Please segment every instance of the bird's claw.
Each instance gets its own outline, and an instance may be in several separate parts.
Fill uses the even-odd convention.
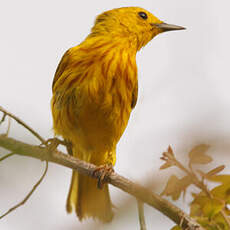
[[[56,149],[60,144],[65,145],[65,141],[63,141],[57,138],[51,138],[47,140],[46,139],[45,143],[43,143],[39,146],[43,146],[43,145],[47,147],[50,151],[52,151],[56,150]]]
[[[104,184],[108,181],[108,178],[114,171],[112,164],[104,164],[106,165],[102,165],[95,169],[93,173],[93,176],[98,178],[97,188],[102,189]]]

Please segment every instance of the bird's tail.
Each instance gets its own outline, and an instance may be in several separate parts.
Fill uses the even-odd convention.
[[[81,220],[87,217],[91,217],[96,218],[103,222],[108,222],[112,220],[113,215],[112,208],[112,204],[111,202],[108,188],[108,184],[104,184],[103,189],[98,189],[97,184],[97,180],[88,176],[79,174],[75,171],[73,171],[72,176],[71,184],[68,196],[66,208],[68,213],[71,213],[73,209],[78,216],[79,220]]]

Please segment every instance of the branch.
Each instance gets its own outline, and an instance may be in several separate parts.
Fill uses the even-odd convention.
[[[136,184],[129,180],[113,172],[108,178],[108,182],[118,188],[134,196],[138,199],[147,204],[155,208],[168,217],[173,221],[184,229],[189,230],[204,230],[203,228],[180,209],[158,195],[140,185]],[[5,136],[0,134],[0,146],[11,151],[11,152],[19,155],[31,157],[55,163],[78,171],[78,172],[92,177],[99,178],[100,174],[95,175],[93,172],[97,167],[94,165],[83,161],[69,155],[63,153],[57,150],[52,152],[47,148],[28,144]]]
[[[140,230],[147,230],[145,221],[144,212],[144,205],[141,201],[137,200],[138,212],[139,216]]]
[[[3,116],[0,122],[0,124],[4,122],[6,116],[8,116],[12,118],[17,122],[24,127],[29,131],[36,137],[40,140],[42,144],[46,144],[46,141],[33,129],[24,122],[21,119],[14,115],[9,112],[2,107],[0,105],[0,110],[3,114]],[[8,125],[8,129],[7,134],[9,131],[9,127]]]
[[[25,204],[27,200],[28,200],[39,185],[40,185],[44,178],[47,172],[48,168],[48,162],[46,162],[46,166],[44,172],[40,178],[37,182],[33,187],[31,190],[22,201],[13,207],[8,210],[7,212],[0,216],[0,220],[1,219],[19,207]]]

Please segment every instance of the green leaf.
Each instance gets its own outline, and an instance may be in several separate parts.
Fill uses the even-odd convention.
[[[211,190],[211,194],[216,198],[218,198],[224,201],[228,204],[230,204],[230,184],[225,184],[218,186]]]
[[[219,201],[221,200],[213,199],[209,199],[209,202],[208,202],[204,205],[203,210],[204,215],[208,217],[210,219],[221,211],[224,207],[224,202]]]
[[[224,175],[215,175],[208,178],[210,180],[216,182],[222,183],[221,185],[217,186],[211,190],[211,194],[216,198],[220,199],[224,201],[228,204],[230,204],[230,175],[226,175],[222,174]]]
[[[206,230],[230,230],[228,229],[227,229],[223,227],[223,228],[219,226],[219,224],[212,220],[212,221],[206,217],[200,217],[196,218],[196,221]]]
[[[203,193],[197,194],[199,195],[194,195],[195,197],[192,203],[191,204],[190,215],[193,216],[200,216],[207,217],[210,219],[217,214],[223,209],[225,204],[219,199],[214,198],[210,198],[207,196],[202,192]]]
[[[184,230],[179,226],[177,225],[172,228],[170,229],[173,230]]]
[[[229,230],[228,224],[226,222],[220,210],[224,210],[226,214],[225,205],[223,201],[217,198],[210,198],[203,192],[201,192],[198,194],[193,193],[192,195],[194,198],[190,206],[190,216],[194,218],[199,223],[205,228],[203,229],[212,230]]]

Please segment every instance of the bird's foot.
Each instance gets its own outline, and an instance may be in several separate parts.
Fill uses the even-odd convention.
[[[45,144],[44,142],[41,146],[45,145],[43,146],[45,146],[52,152],[59,146],[57,145],[63,144],[61,145],[66,145],[66,142],[57,138],[51,138],[47,140],[46,139]]]
[[[102,189],[104,184],[108,181],[108,177],[114,172],[113,165],[111,164],[104,164],[106,165],[102,165],[96,168],[93,173],[93,176],[98,178],[97,188]]]

